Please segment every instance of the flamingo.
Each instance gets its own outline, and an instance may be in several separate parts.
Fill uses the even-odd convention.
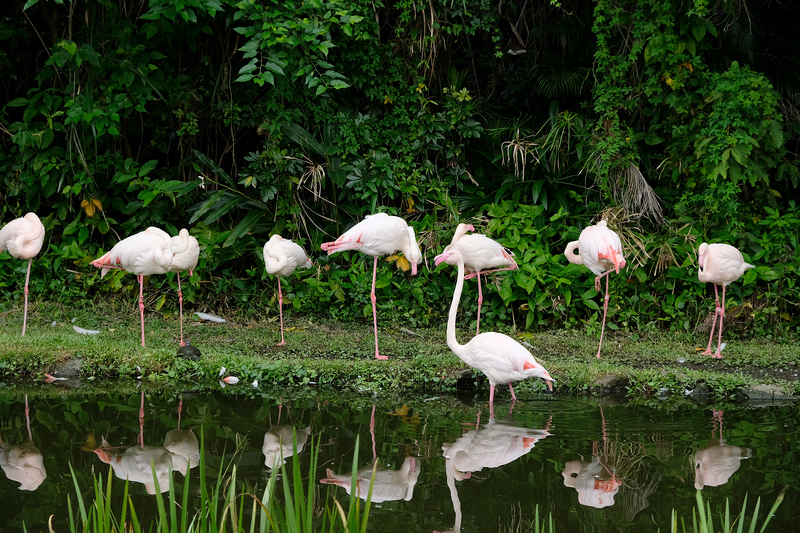
[[[14,258],[28,260],[28,264],[24,290],[24,314],[22,332],[23,337],[26,330],[29,284],[29,280],[32,260],[41,250],[44,238],[45,228],[35,213],[29,212],[25,216],[11,221],[0,230],[0,252],[7,250]]]
[[[43,455],[33,442],[30,420],[30,413],[27,393],[25,399],[25,413],[28,436],[28,441],[22,444],[12,445],[0,439],[0,466],[10,481],[20,482],[19,490],[30,491],[36,490],[46,478],[47,474],[43,461]]]
[[[699,265],[698,278],[703,283],[710,282],[714,285],[715,295],[715,313],[708,346],[702,355],[710,355],[714,358],[721,358],[722,342],[721,344],[722,326],[724,317],[726,286],[739,279],[746,270],[755,266],[745,262],[740,251],[731,245],[723,244],[708,244],[704,242],[700,246],[698,251],[699,257],[698,261]],[[711,354],[711,345],[717,320],[719,315],[719,322],[718,345],[715,353]],[[720,305],[717,286],[722,285],[723,290],[722,307]]]
[[[457,227],[450,244],[444,249],[445,253],[453,249],[459,249],[463,258],[467,274],[465,279],[477,277],[479,290],[477,323],[476,334],[480,333],[479,326],[480,322],[481,306],[483,300],[480,275],[494,272],[519,269],[512,252],[495,241],[481,234],[474,234],[466,235],[466,231],[474,231],[474,227],[470,224],[461,223]],[[452,258],[448,264],[455,265]],[[435,265],[440,264],[435,260],[442,255],[434,259]]]
[[[371,297],[373,316],[375,344],[375,359],[387,360],[387,356],[380,355],[378,346],[376,300],[375,289],[378,257],[387,254],[392,254],[400,250],[412,266],[412,276],[417,274],[417,265],[422,259],[421,252],[417,243],[413,227],[408,226],[404,219],[384,213],[370,215],[347,231],[333,242],[323,243],[321,249],[329,254],[350,250],[356,250],[367,255],[374,257]]]
[[[696,489],[700,490],[707,486],[719,486],[727,483],[730,477],[739,469],[742,459],[750,458],[751,454],[750,449],[726,444],[722,434],[723,411],[713,411],[714,421],[712,431],[712,437],[707,447],[698,450],[694,455],[695,473],[695,480],[694,485]],[[715,437],[717,428],[719,432],[719,438]]]
[[[464,282],[464,261],[460,251],[455,248],[438,256],[440,262],[450,260],[456,263],[458,270],[456,285],[449,313],[447,328],[447,343],[451,350],[466,364],[481,371],[488,377],[490,384],[490,412],[493,412],[493,401],[496,384],[508,384],[512,399],[516,401],[512,383],[530,377],[543,378],[551,392],[553,380],[546,369],[536,361],[529,351],[518,342],[506,335],[494,332],[480,333],[464,345],[458,343],[455,331],[456,316]]]
[[[607,227],[607,222],[603,220],[594,225],[583,228],[578,241],[573,241],[568,244],[564,253],[570,263],[584,265],[595,274],[595,289],[599,292],[601,288],[601,278],[606,277],[606,286],[603,309],[603,316],[600,341],[596,358],[600,358],[609,299],[608,282],[608,276],[613,270],[618,274],[620,269],[625,267],[626,263],[622,251],[621,241],[618,235]]]
[[[145,347],[144,324],[144,307],[143,290],[144,276],[149,276],[155,274],[166,274],[172,267],[174,254],[172,238],[160,228],[150,227],[144,231],[130,236],[116,244],[111,250],[90,264],[101,269],[101,278],[112,268],[124,270],[135,274],[140,285],[139,305],[141,322],[142,346]]]
[[[197,265],[200,251],[197,239],[189,234],[188,230],[181,229],[178,236],[171,237],[171,245],[173,256],[171,265],[169,270],[176,273],[178,285],[178,290],[180,313],[180,346],[185,346],[183,335],[183,316],[182,307],[183,297],[180,280],[180,273],[188,269],[190,278]]]
[[[311,268],[313,264],[306,254],[302,247],[290,240],[282,238],[280,235],[274,234],[264,246],[263,250],[263,254],[268,274],[275,275],[278,280],[279,289],[278,293],[281,330],[281,342],[277,345],[285,345],[282,309],[283,299],[283,294],[281,288],[280,276],[287,276],[292,274],[296,268]]]

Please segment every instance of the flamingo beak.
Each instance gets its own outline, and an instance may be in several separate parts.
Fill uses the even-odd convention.
[[[411,267],[412,275],[417,275],[417,263],[411,263]]]
[[[612,248],[610,255],[611,255],[610,260],[614,263],[615,271],[618,275],[620,269],[625,267],[626,263],[624,258],[621,253],[618,252]]]
[[[434,259],[434,263],[436,267],[443,262],[448,258],[450,254],[446,252],[436,256]]]

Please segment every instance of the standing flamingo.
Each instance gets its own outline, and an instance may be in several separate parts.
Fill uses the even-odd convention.
[[[180,273],[188,269],[190,278],[197,265],[200,251],[197,239],[189,234],[188,230],[181,228],[179,235],[171,238],[172,245],[171,245],[173,256],[171,265],[169,270],[176,273],[178,285],[178,290],[180,313],[180,345],[185,346],[183,338],[183,319],[182,306],[183,298],[180,280]]]
[[[124,270],[135,274],[140,285],[139,305],[141,321],[142,346],[145,347],[144,326],[144,307],[143,290],[144,276],[149,276],[155,274],[166,274],[172,267],[174,255],[172,238],[160,228],[150,227],[144,231],[130,236],[116,244],[111,250],[90,264],[101,269],[101,278],[112,268]]]
[[[438,256],[435,260],[436,265],[449,259],[457,264],[458,272],[456,285],[449,313],[447,328],[447,342],[452,351],[466,364],[481,371],[488,377],[490,384],[490,412],[493,416],[493,401],[496,384],[508,384],[512,399],[517,401],[511,383],[530,377],[537,377],[544,380],[552,392],[552,379],[547,370],[537,362],[527,349],[509,336],[494,332],[480,333],[464,345],[458,343],[455,330],[456,316],[464,282],[464,272],[465,268],[463,258],[459,250],[453,249]]]
[[[722,326],[724,317],[726,286],[739,279],[746,270],[755,266],[745,262],[740,251],[731,245],[723,244],[708,244],[704,242],[700,246],[698,251],[699,257],[699,265],[698,278],[703,283],[710,282],[714,285],[715,295],[715,313],[710,335],[708,347],[702,354],[711,356],[715,358],[721,358],[722,342],[721,344]],[[718,315],[719,317],[719,324],[718,343],[716,351],[712,356],[711,345]],[[722,306],[720,306],[717,285],[723,286],[723,293]]]
[[[45,228],[35,213],[29,212],[24,217],[13,220],[0,229],[0,252],[7,250],[14,258],[28,260],[28,265],[24,290],[24,312],[22,333],[24,337],[26,329],[30,271],[33,258],[40,252],[44,240]]]
[[[620,268],[624,268],[626,264],[622,251],[621,241],[618,235],[607,227],[607,222],[603,220],[582,230],[578,241],[573,241],[568,244],[564,253],[570,263],[585,265],[595,274],[595,289],[599,292],[601,288],[601,279],[606,276],[606,287],[604,299],[603,316],[600,341],[596,358],[600,358],[609,299],[608,282],[608,277],[612,270],[619,274]]]
[[[287,276],[293,273],[296,268],[311,268],[313,264],[304,251],[302,247],[290,240],[282,238],[280,235],[274,234],[264,246],[263,252],[267,273],[277,276],[279,288],[278,294],[279,302],[279,309],[281,329],[281,341],[278,345],[285,345],[282,312],[283,296],[281,285],[280,276]]]
[[[454,249],[459,250],[464,261],[466,275],[466,279],[477,277],[479,290],[477,323],[476,334],[480,333],[479,327],[480,323],[481,305],[483,300],[480,275],[494,272],[517,269],[518,265],[514,260],[512,252],[495,241],[481,234],[474,234],[466,235],[466,231],[474,231],[474,227],[470,224],[461,223],[457,227],[450,244],[445,248],[444,253]],[[447,264],[456,265],[451,257]]]
[[[376,301],[375,289],[378,257],[387,254],[392,254],[399,250],[403,253],[412,266],[412,276],[417,274],[417,265],[422,259],[421,252],[417,243],[413,227],[408,226],[404,219],[382,213],[368,216],[334,241],[322,244],[321,249],[329,254],[342,251],[353,250],[359,251],[374,258],[371,298],[373,313],[375,344],[375,359],[388,359],[388,357],[380,355],[378,347]]]

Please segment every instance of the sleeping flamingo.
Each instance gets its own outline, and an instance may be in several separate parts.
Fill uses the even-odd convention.
[[[485,235],[475,233],[467,235],[467,231],[474,231],[474,227],[470,224],[461,223],[457,227],[450,244],[445,248],[444,252],[448,252],[453,249],[459,250],[464,261],[466,275],[466,279],[477,277],[479,290],[477,323],[476,334],[480,333],[479,327],[480,323],[481,305],[483,300],[480,275],[499,271],[514,270],[518,268],[511,251]],[[447,263],[452,265],[456,264],[451,257]]]
[[[721,358],[722,342],[721,344],[722,326],[724,317],[726,286],[740,278],[746,270],[755,266],[745,262],[740,251],[731,245],[723,244],[708,244],[704,242],[700,246],[698,251],[699,257],[698,261],[699,265],[698,277],[701,282],[710,282],[714,285],[715,295],[715,313],[710,335],[708,347],[702,354],[710,355],[714,358]],[[719,328],[717,349],[712,356],[711,347],[718,315],[719,317]],[[723,286],[722,306],[720,306],[717,285]]]
[[[180,280],[180,273],[188,269],[190,278],[197,265],[200,251],[197,239],[189,234],[188,230],[181,228],[179,235],[171,238],[172,244],[173,259],[169,270],[176,273],[178,285],[178,290],[180,313],[180,345],[185,346],[183,335],[183,318],[182,307],[183,297]]]
[[[370,215],[347,231],[333,242],[323,243],[321,249],[329,254],[350,250],[355,250],[370,256],[374,257],[371,297],[373,316],[375,343],[375,359],[388,359],[388,357],[380,355],[378,347],[376,301],[375,290],[378,256],[392,254],[399,250],[412,265],[412,276],[417,274],[417,264],[421,262],[422,256],[415,236],[414,229],[408,225],[404,219],[384,213]]]
[[[277,277],[279,288],[278,292],[280,321],[281,327],[281,341],[278,345],[285,345],[282,312],[283,294],[281,288],[280,276],[287,276],[293,273],[296,268],[311,268],[313,264],[304,251],[299,245],[290,240],[282,238],[280,235],[274,234],[264,246],[263,251],[263,255],[268,273]]]
[[[570,263],[584,265],[595,274],[595,289],[599,292],[601,288],[601,279],[606,276],[606,289],[604,298],[603,313],[600,341],[596,358],[600,358],[605,324],[609,300],[608,277],[612,271],[619,273],[620,268],[624,268],[626,264],[622,251],[621,241],[618,235],[607,227],[607,222],[603,220],[582,230],[578,241],[573,241],[568,244],[564,253]]]
[[[139,305],[141,321],[142,346],[145,347],[144,324],[144,307],[143,290],[144,276],[149,276],[155,274],[166,274],[172,267],[174,254],[172,238],[160,228],[150,227],[144,231],[130,236],[116,244],[111,250],[90,264],[101,269],[101,277],[105,276],[109,269],[115,268],[134,273],[140,285]]]
[[[455,331],[456,316],[464,282],[464,262],[460,251],[455,248],[436,257],[435,264],[450,260],[456,263],[458,270],[456,285],[449,313],[447,328],[447,342],[452,351],[466,364],[483,372],[490,381],[490,413],[493,413],[493,401],[496,384],[508,384],[512,399],[517,401],[511,383],[531,377],[543,378],[551,392],[553,380],[546,369],[536,361],[527,349],[509,336],[494,332],[480,333],[464,345],[458,343]]]
[[[29,212],[23,217],[11,221],[0,230],[0,252],[7,250],[14,258],[28,260],[28,265],[24,290],[24,311],[22,333],[24,337],[26,329],[30,271],[33,258],[40,252],[44,240],[45,228],[35,213]]]

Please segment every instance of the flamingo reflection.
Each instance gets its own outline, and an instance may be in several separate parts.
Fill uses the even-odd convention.
[[[372,486],[371,503],[377,503],[400,500],[409,501],[413,498],[414,489],[420,473],[420,462],[416,457],[410,456],[405,458],[401,467],[397,470],[389,470],[378,464],[375,440],[375,406],[373,406],[370,422],[370,432],[372,440],[373,459],[372,463],[356,471],[355,487],[353,487],[353,476],[349,474],[336,474],[330,469],[326,469],[326,478],[319,480],[324,484],[333,484],[345,489],[348,495],[354,495],[366,501],[370,491],[370,483],[374,473],[374,482]]]
[[[47,476],[43,461],[43,456],[39,449],[33,444],[29,410],[28,398],[25,394],[25,413],[28,436],[28,441],[20,445],[14,445],[7,443],[0,439],[0,466],[9,480],[20,483],[19,490],[33,491],[38,488]]]
[[[171,471],[177,471],[185,474],[188,469],[196,467],[199,463],[199,445],[196,436],[192,430],[181,429],[182,398],[177,409],[178,419],[178,428],[168,431],[162,446],[144,445],[144,392],[142,392],[139,416],[140,430],[137,445],[129,447],[111,447],[104,437],[101,447],[94,449],[94,453],[105,463],[110,464],[117,478],[143,484],[149,494],[156,494],[156,480],[161,493],[166,492],[169,488],[169,479]]]
[[[300,454],[303,450],[311,433],[311,425],[301,429],[297,429],[291,424],[280,425],[280,421],[283,404],[279,404],[278,425],[269,429],[265,435],[262,450],[265,457],[265,466],[271,468],[275,468],[285,463],[285,460],[294,454],[293,435],[296,431],[296,448],[297,454]]]
[[[722,436],[723,411],[719,410],[713,412],[714,419],[711,439],[708,446],[697,451],[694,458],[695,472],[695,488],[699,490],[707,486],[719,486],[727,483],[729,479],[739,468],[742,460],[750,457],[750,449],[727,445]],[[719,436],[715,437],[718,430]]]
[[[443,443],[442,448],[445,459],[445,473],[455,513],[455,522],[453,528],[447,531],[455,533],[460,532],[462,517],[461,506],[455,481],[462,481],[470,478],[472,474],[486,468],[495,468],[513,462],[531,451],[537,442],[549,436],[550,420],[544,429],[532,429],[519,426],[507,421],[499,422],[492,415],[484,428],[480,428],[480,413],[474,430],[469,430],[453,443]]]
[[[611,455],[608,451],[609,441],[605,418],[601,408],[603,446],[601,451],[599,441],[593,441],[592,461],[588,462],[581,460],[567,461],[562,473],[565,486],[575,488],[578,493],[578,501],[582,505],[598,508],[598,509],[614,505],[614,498],[623,483],[616,475],[616,469],[608,463]]]

